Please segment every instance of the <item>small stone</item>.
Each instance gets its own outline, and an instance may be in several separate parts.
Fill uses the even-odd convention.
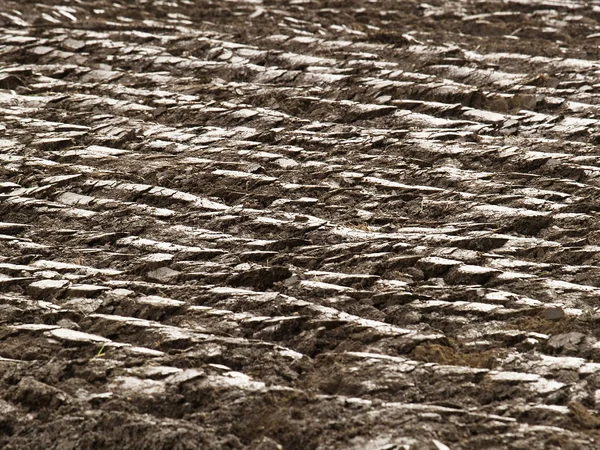
[[[37,298],[44,297],[50,295],[55,292],[66,287],[70,283],[65,280],[54,280],[48,279],[35,282],[30,284],[27,289],[29,293],[33,296]]]
[[[62,42],[62,46],[68,50],[74,51],[78,51],[82,49],[86,46],[86,42],[69,38]]]
[[[546,344],[551,353],[557,353],[563,355],[577,355],[582,344],[587,335],[579,332],[571,332],[569,333],[560,334],[550,337]]]
[[[148,272],[147,276],[149,279],[163,283],[168,283],[176,280],[181,274],[181,272],[171,269],[167,267],[162,267],[155,270]]]
[[[154,253],[147,255],[140,258],[139,261],[142,262],[147,271],[151,271],[164,267],[172,261],[174,257],[172,254],[166,253]]]
[[[546,320],[560,320],[565,318],[565,314],[563,309],[560,307],[547,307],[543,312],[542,317]]]

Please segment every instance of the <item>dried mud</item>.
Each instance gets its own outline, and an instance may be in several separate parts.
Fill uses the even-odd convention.
[[[599,144],[600,2],[521,0],[467,2],[365,1],[145,1],[127,2],[50,0],[39,2],[4,0],[0,5],[0,444],[3,449],[419,449],[597,449],[600,445],[600,297]]]

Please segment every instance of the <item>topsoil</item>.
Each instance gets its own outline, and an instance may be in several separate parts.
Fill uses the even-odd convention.
[[[371,449],[528,449],[596,449],[600,447],[600,151],[600,1],[555,0],[407,1],[377,0],[211,1],[5,0],[0,3],[0,449]]]

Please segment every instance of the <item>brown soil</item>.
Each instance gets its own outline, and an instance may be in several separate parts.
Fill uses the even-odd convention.
[[[597,449],[600,399],[600,335],[599,108],[600,11],[594,2],[553,0],[461,1],[324,0],[278,1],[185,0],[133,2],[47,0],[42,2],[6,0],[0,3],[0,448],[5,449],[413,449]]]

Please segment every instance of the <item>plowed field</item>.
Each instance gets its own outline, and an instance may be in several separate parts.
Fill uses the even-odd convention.
[[[413,1],[372,0],[212,1],[5,0],[0,3],[0,449],[36,449],[208,449],[531,450],[600,448],[600,176],[600,2],[551,0]]]

